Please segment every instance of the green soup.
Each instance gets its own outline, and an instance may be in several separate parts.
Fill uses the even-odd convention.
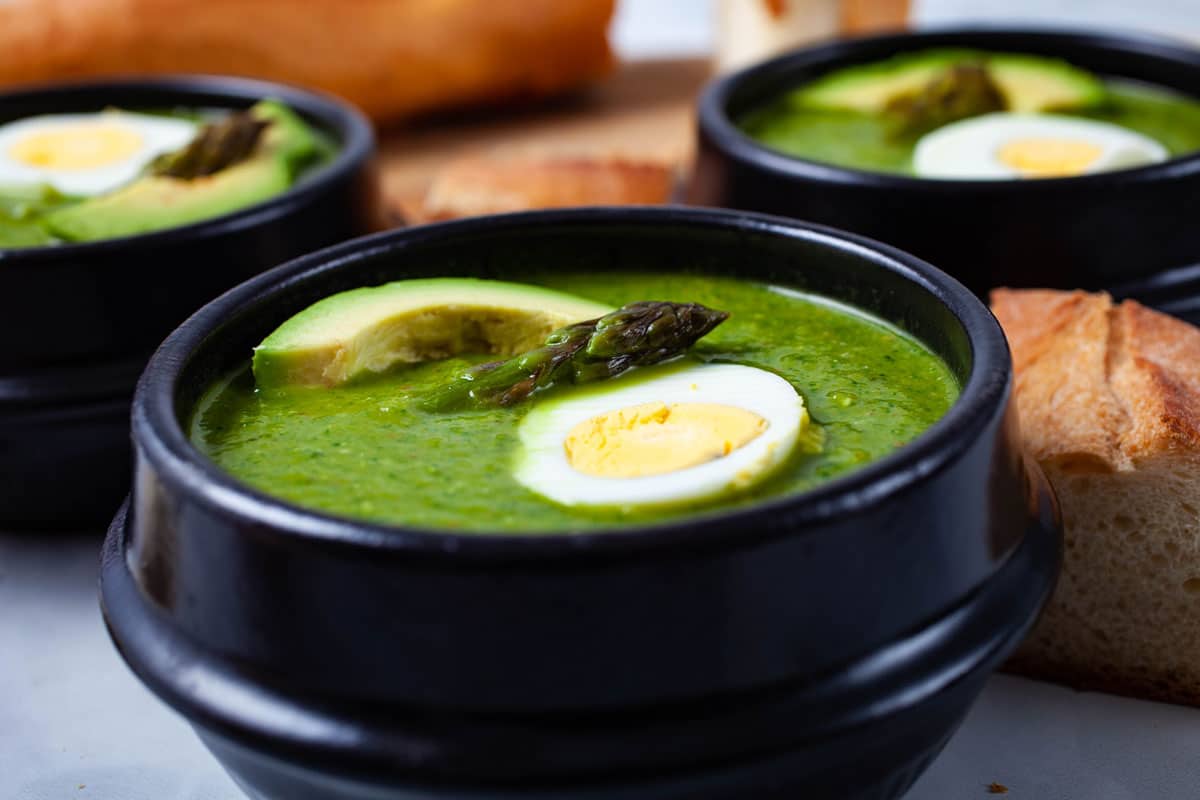
[[[6,150],[0,146],[0,250],[89,242],[137,235],[196,223],[259,203],[283,193],[301,177],[332,159],[337,148],[327,134],[310,126],[299,115],[278,101],[264,100],[249,110],[265,128],[254,147],[218,170],[210,163],[197,175],[157,174],[154,166],[185,152],[203,137],[202,131],[231,118],[231,113],[187,110],[125,112],[113,109],[92,114],[45,115],[0,124],[0,139],[17,143]],[[109,128],[122,132],[132,141],[129,152],[111,146],[108,153],[96,130]],[[91,149],[101,153],[97,165],[43,167],[39,161],[61,159],[68,164],[80,152],[86,156]],[[179,147],[162,150],[163,125],[181,126],[166,134],[173,142],[180,130],[186,134]],[[222,148],[205,138],[207,158],[218,155]],[[11,184],[13,171],[23,180]],[[30,151],[19,157],[21,143]]]
[[[738,124],[747,134],[770,148],[793,156],[849,168],[908,175],[913,174],[912,159],[917,136],[896,135],[892,122],[883,114],[807,107],[785,95],[739,119]],[[1063,114],[1116,124],[1154,139],[1164,146],[1173,158],[1200,150],[1200,103],[1183,95],[1131,82],[1108,81],[1105,102],[1095,107]]]
[[[211,388],[201,399],[190,421],[191,441],[229,473],[264,492],[314,509],[364,520],[470,531],[538,532],[575,530],[648,522],[803,490],[884,456],[917,436],[947,412],[960,390],[948,367],[916,340],[891,326],[857,311],[784,288],[724,277],[677,274],[597,274],[554,274],[529,281],[616,306],[643,299],[695,302],[730,312],[730,318],[696,345],[687,360],[743,364],[777,373],[797,388],[824,440],[820,453],[797,452],[779,471],[747,492],[693,505],[653,511],[633,509],[584,510],[556,505],[520,485],[511,474],[518,447],[517,426],[531,407],[586,387],[555,388],[508,408],[435,413],[422,410],[420,398],[483,357],[460,357],[398,368],[382,375],[332,388],[289,386],[256,390],[248,365]],[[637,370],[608,382],[639,381],[639,372],[678,368],[677,364]]]

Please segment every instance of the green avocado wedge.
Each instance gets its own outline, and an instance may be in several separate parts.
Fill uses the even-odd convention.
[[[262,202],[287,190],[301,169],[322,155],[325,146],[318,134],[293,112],[278,102],[267,100],[256,104],[251,111],[254,115],[271,123],[250,156],[213,174],[189,179],[183,179],[159,175],[145,175],[120,189],[48,213],[42,221],[48,233],[69,242],[85,242],[146,233],[193,223],[238,210]]]
[[[279,101],[267,99],[254,105],[252,111],[256,116],[271,123],[263,136],[263,150],[285,161],[294,178],[301,171],[315,162],[332,156],[336,148],[327,138],[312,128],[296,113]]]
[[[41,216],[54,209],[74,203],[78,199],[62,194],[47,184],[34,184],[15,186],[0,185],[0,249],[30,247],[51,244],[58,240],[42,225]]]
[[[1092,108],[1102,103],[1107,97],[1103,82],[1091,73],[1058,59],[1023,54],[995,53],[965,49],[936,49],[898,55],[886,60],[838,70],[795,91],[789,99],[801,107],[832,109],[873,113],[882,111],[899,98],[919,92],[941,74],[963,64],[982,64],[1007,100],[1007,110],[1019,112],[1065,111]]]
[[[168,177],[144,177],[117,191],[49,214],[45,219],[47,229],[64,240],[74,242],[86,242],[147,233],[200,221],[234,211],[278,195],[290,186],[290,172],[282,160],[272,157],[255,157],[213,175],[185,181]]]
[[[523,284],[470,278],[437,278],[400,281],[342,292],[322,299],[288,319],[255,348],[252,365],[256,384],[261,387],[288,385],[336,386],[364,374],[383,372],[393,365],[445,358],[462,353],[487,353],[507,357],[538,347],[551,332],[568,325],[602,316],[612,310],[609,306],[550,289]]]
[[[55,238],[36,222],[11,218],[0,212],[0,251],[10,247],[14,248],[38,246],[55,243]]]

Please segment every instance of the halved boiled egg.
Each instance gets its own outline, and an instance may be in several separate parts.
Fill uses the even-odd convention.
[[[536,405],[519,425],[520,451],[514,477],[526,487],[561,505],[626,508],[680,504],[728,495],[762,481],[790,456],[810,422],[803,400],[790,383],[773,373],[742,365],[708,364],[680,368],[676,365],[642,370],[618,379],[577,389]]]
[[[1023,114],[1000,112],[970,118],[944,126],[922,137],[916,145],[913,163],[916,174],[922,177],[952,179],[998,179],[1067,177],[1141,166],[1166,160],[1170,154],[1160,143],[1144,135],[1110,123],[1079,118],[1046,114]]]
[[[160,155],[180,149],[189,143],[197,132],[198,124],[189,120],[111,110],[94,113],[48,115],[26,118],[0,126],[0,185],[48,184],[66,195],[93,196],[113,190],[135,179],[151,161]]]

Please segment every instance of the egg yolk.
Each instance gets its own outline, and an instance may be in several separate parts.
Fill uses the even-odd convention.
[[[592,476],[611,478],[631,478],[663,474],[698,465],[727,455],[750,442],[768,428],[767,420],[745,409],[721,404],[649,402],[604,413],[577,424],[567,435],[564,445],[568,461],[575,470]]]
[[[1085,171],[1103,155],[1103,148],[1089,141],[1077,139],[1045,138],[1022,138],[1007,142],[999,150],[998,157],[1001,162],[1027,177],[1049,177],[1078,175]]]
[[[8,154],[13,160],[38,169],[67,171],[93,169],[124,161],[138,152],[143,145],[142,138],[135,130],[110,123],[82,123],[32,132],[11,144]]]

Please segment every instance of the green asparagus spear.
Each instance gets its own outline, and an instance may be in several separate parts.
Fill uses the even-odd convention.
[[[218,120],[204,125],[190,143],[178,151],[164,155],[154,162],[152,174],[188,180],[213,174],[246,158],[254,151],[264,131],[271,122],[257,118],[251,111],[233,112]]]
[[[1004,110],[1007,106],[1006,98],[983,63],[963,62],[954,65],[936,76],[920,90],[893,98],[887,105],[887,111],[891,113],[894,121],[892,135],[899,137],[918,136],[951,122],[991,112]]]
[[[582,383],[615,376],[632,367],[651,365],[678,355],[726,319],[729,314],[697,304],[644,301],[627,305],[605,316],[564,327],[550,334],[542,346],[507,360],[476,366],[427,398],[425,405],[432,410],[446,410],[468,406],[508,406],[526,399],[536,391],[561,383]]]

